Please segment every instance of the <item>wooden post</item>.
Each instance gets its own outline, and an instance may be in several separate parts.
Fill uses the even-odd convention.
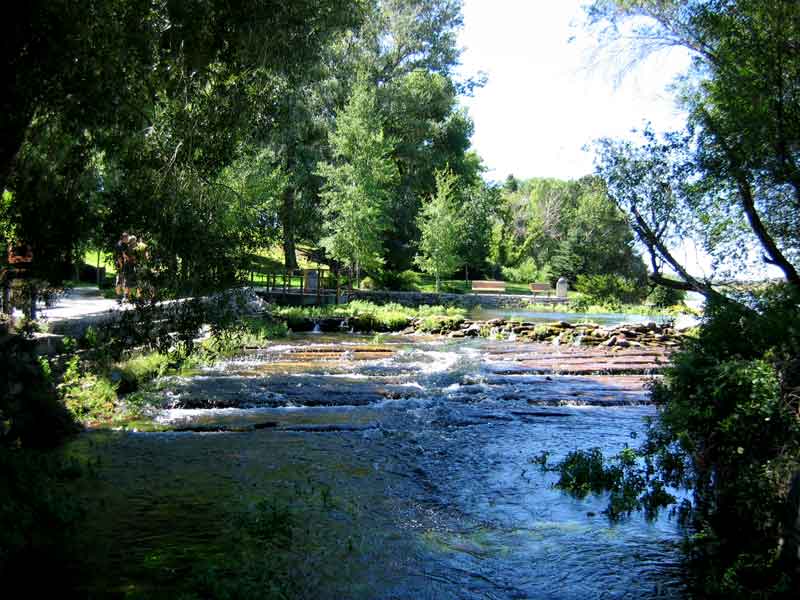
[[[341,292],[340,283],[339,273],[338,268],[335,272],[335,304],[338,305]]]
[[[317,271],[316,300],[316,304],[318,307],[321,303],[321,291],[322,277],[321,270],[318,265]]]

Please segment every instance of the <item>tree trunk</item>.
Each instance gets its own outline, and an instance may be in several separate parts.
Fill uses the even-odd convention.
[[[96,282],[99,290],[102,286],[101,285],[100,262],[101,255],[101,252],[98,248],[97,254],[96,267]]]
[[[286,269],[291,270],[298,268],[296,256],[295,241],[294,218],[294,208],[295,190],[290,186],[288,186],[282,196],[281,218],[283,229],[283,238],[284,264]]]

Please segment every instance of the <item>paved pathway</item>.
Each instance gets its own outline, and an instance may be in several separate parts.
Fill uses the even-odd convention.
[[[131,304],[123,304],[116,300],[104,298],[100,291],[97,287],[77,287],[69,290],[55,301],[51,307],[40,306],[38,313],[38,318],[47,323],[49,330],[54,333],[72,333],[75,328],[82,329],[85,324],[89,324],[106,319],[113,313],[131,308]]]

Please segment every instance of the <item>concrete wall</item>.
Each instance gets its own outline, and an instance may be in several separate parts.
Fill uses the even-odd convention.
[[[564,303],[564,300],[553,297],[534,297],[530,295],[494,294],[460,294],[413,292],[355,290],[349,295],[350,299],[359,299],[381,304],[391,302],[395,302],[404,306],[437,305],[454,305],[469,308],[480,306],[491,308],[526,308],[531,302],[554,304]]]

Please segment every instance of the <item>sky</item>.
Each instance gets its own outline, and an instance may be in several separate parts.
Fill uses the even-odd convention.
[[[657,131],[680,127],[684,119],[666,88],[676,75],[688,67],[688,57],[680,51],[650,59],[616,84],[619,69],[607,58],[594,67],[591,54],[598,44],[584,26],[583,0],[464,0],[464,26],[458,41],[463,49],[462,74],[486,73],[489,81],[471,97],[462,99],[475,123],[473,146],[489,168],[486,179],[501,181],[510,173],[519,178],[539,177],[577,178],[592,172],[592,154],[581,149],[599,137],[624,137],[650,120]]]
[[[585,25],[584,0],[464,0],[464,26],[458,41],[463,49],[461,75],[487,74],[487,84],[462,100],[474,122],[473,149],[485,160],[487,180],[503,181],[509,173],[523,180],[532,177],[577,178],[592,173],[593,153],[585,147],[600,137],[635,137],[632,131],[650,123],[657,132],[682,128],[685,118],[668,89],[669,84],[689,67],[689,55],[678,49],[652,57],[620,78],[621,67],[608,56],[597,57],[598,42]],[[711,273],[711,259],[690,240],[684,240],[673,252],[692,274],[703,277]]]

